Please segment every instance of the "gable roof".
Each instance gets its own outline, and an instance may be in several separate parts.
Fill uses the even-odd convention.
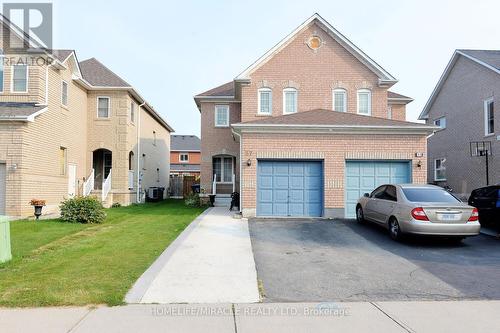
[[[209,97],[209,96],[218,97],[225,96],[230,97],[234,97],[235,93],[234,81],[231,81],[214,88],[199,94],[194,97],[200,96],[204,96]]]
[[[474,62],[500,75],[500,50],[479,50],[457,49],[453,54],[438,82],[423,109],[418,119],[423,120],[428,118],[428,113],[441,89],[445,82],[458,59],[461,56]]]
[[[407,104],[413,101],[414,99],[410,97],[397,93],[391,91],[387,91],[387,99],[389,104]]]
[[[56,50],[52,50],[51,54],[58,60],[62,63],[63,62],[74,52],[74,50],[64,49],[54,49]]]
[[[197,136],[193,135],[171,135],[171,151],[200,151],[201,147],[201,141]]]
[[[241,73],[234,79],[237,81],[248,81],[252,72],[253,72],[265,63],[277,53],[289,44],[301,31],[315,23],[319,26],[362,63],[366,66],[379,77],[379,83],[392,85],[398,81],[395,78],[372,59],[337,30],[317,13],[315,13],[303,23],[277,44]]]
[[[100,87],[131,87],[129,84],[100,62],[95,58],[90,58],[79,63],[81,71],[83,78],[93,86]]]

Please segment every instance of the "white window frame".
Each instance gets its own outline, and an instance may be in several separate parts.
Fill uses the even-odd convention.
[[[189,153],[185,152],[187,153],[179,153],[179,162],[189,162]],[[186,158],[187,159],[182,159],[182,156],[185,156]]]
[[[61,82],[61,105],[67,107],[69,103],[69,86],[67,81],[63,80]],[[64,100],[64,87],[66,84],[66,103]]]
[[[231,179],[231,181],[224,181],[225,176],[226,174],[224,165],[225,159],[231,159],[231,166],[230,175],[232,180],[232,175],[234,174],[235,170],[234,160],[233,157],[229,156],[220,156],[218,157],[214,157],[214,159],[216,159],[220,160],[221,166],[221,168],[220,181],[216,181],[217,184],[231,184],[233,183]],[[213,178],[213,173],[212,175],[212,180]]]
[[[293,114],[298,112],[298,90],[295,88],[290,87],[288,88],[283,89],[283,114]],[[294,92],[295,94],[295,107],[294,105],[295,111],[293,112],[286,112],[286,93],[288,93],[289,92]]]
[[[258,97],[257,95],[258,101],[258,105],[257,114],[262,115],[272,115],[272,89],[270,88],[264,87],[266,88],[262,88],[258,89]],[[263,92],[268,92],[270,97],[269,98],[269,112],[267,113],[261,111],[261,93]]]
[[[219,105],[215,105],[214,119],[214,123],[215,127],[229,127],[230,121],[230,114],[229,105],[221,104],[217,104]],[[218,108],[224,108],[227,115],[227,120],[226,124],[218,124]]]
[[[485,136],[489,136],[494,135],[495,131],[494,127],[495,125],[493,122],[493,127],[491,132],[488,132],[488,128],[489,124],[488,119],[488,105],[491,103],[493,103],[493,120],[495,119],[494,116],[494,100],[493,98],[489,98],[489,99],[484,100],[484,130]]]
[[[111,116],[111,101],[109,96],[97,96],[96,99],[96,115],[98,119],[109,119]],[[99,114],[99,99],[107,99],[108,101],[108,112],[107,117],[100,117]]]
[[[438,126],[440,127],[439,131],[440,130],[446,129],[446,117],[444,116],[442,116],[437,118],[433,120],[434,125]],[[444,120],[444,126],[440,125],[438,125],[435,123],[439,121],[441,124]]]
[[[346,89],[341,88],[337,88],[332,90],[332,99],[333,103],[332,106],[332,110],[340,112],[347,112],[347,93]],[[338,93],[342,93],[344,97],[343,108],[344,109],[343,111],[339,111],[335,109],[335,94]]]
[[[16,65],[12,65],[11,68],[11,93],[18,94],[27,93],[29,89],[29,66],[27,65],[23,65],[20,64]],[[15,67],[22,67],[20,66],[25,66],[26,68],[26,90],[22,91],[14,91],[14,75]]]
[[[357,114],[364,115],[371,115],[372,111],[372,94],[371,90],[367,89],[359,89],[357,92]],[[361,113],[360,110],[360,94],[368,94],[368,113]]]
[[[438,159],[434,159],[434,181],[446,181],[446,166],[443,167],[443,165],[446,161],[446,158],[436,158]],[[437,175],[437,171],[439,170],[443,170],[444,168],[445,177],[443,178],[438,178]],[[441,166],[439,169],[436,167],[436,163],[437,161],[441,161]]]

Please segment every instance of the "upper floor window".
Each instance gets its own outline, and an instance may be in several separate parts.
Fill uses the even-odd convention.
[[[218,127],[228,127],[229,125],[229,105],[216,105],[215,108],[215,126]]]
[[[445,129],[446,127],[446,119],[445,117],[441,117],[434,120],[434,125],[435,125],[441,128],[441,129]]]
[[[357,95],[357,112],[358,114],[369,115],[371,114],[371,91],[367,89],[359,89]]]
[[[283,112],[284,114],[288,114],[297,112],[297,96],[298,94],[297,89],[293,88],[285,88],[283,91]]]
[[[4,90],[4,56],[2,51],[0,49],[0,92],[3,92]]]
[[[28,90],[28,66],[26,65],[14,65],[12,68],[12,91],[15,92],[27,92]]]
[[[109,118],[110,116],[110,109],[109,111],[110,105],[110,98],[108,97],[97,97],[97,114],[98,118]]]
[[[130,109],[130,120],[133,124],[135,121],[135,103],[133,102],[131,102]]]
[[[258,112],[259,114],[270,115],[272,112],[272,90],[269,88],[262,88],[258,90]]]
[[[189,160],[189,154],[187,153],[180,153],[179,156],[179,161],[182,162],[188,162]]]
[[[446,160],[445,158],[441,158],[439,159],[435,159],[434,162],[434,180],[437,181],[441,181],[446,180],[446,168],[445,164]]]
[[[485,135],[490,135],[494,133],[494,103],[493,99],[489,99],[489,100],[484,101],[484,110],[485,130]]]
[[[68,104],[68,83],[64,81],[62,81],[61,92],[61,103],[63,106],[67,106]]]
[[[387,109],[387,117],[388,119],[392,119],[393,118],[392,111],[392,107],[390,104]]]
[[[334,111],[345,112],[347,111],[347,94],[346,90],[342,89],[334,89],[333,92],[333,109]]]

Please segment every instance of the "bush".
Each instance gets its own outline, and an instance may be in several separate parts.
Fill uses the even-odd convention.
[[[61,215],[61,219],[68,222],[80,223],[87,224],[102,223],[106,217],[102,203],[95,197],[91,196],[81,196],[69,199],[62,202],[60,206]]]
[[[119,202],[116,202],[112,204],[111,207],[112,208],[118,208],[122,206]]]
[[[201,203],[200,198],[198,193],[190,193],[185,200],[185,205],[189,206],[190,207],[200,207],[201,205]]]

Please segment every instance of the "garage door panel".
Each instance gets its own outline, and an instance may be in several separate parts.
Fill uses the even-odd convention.
[[[257,215],[262,216],[321,216],[323,209],[323,167],[321,162],[303,161],[258,161],[257,208]]]
[[[365,193],[369,193],[382,184],[391,183],[409,183],[411,180],[411,167],[409,162],[389,161],[346,161],[345,204],[345,216],[348,218],[355,218],[355,206],[359,198]]]

